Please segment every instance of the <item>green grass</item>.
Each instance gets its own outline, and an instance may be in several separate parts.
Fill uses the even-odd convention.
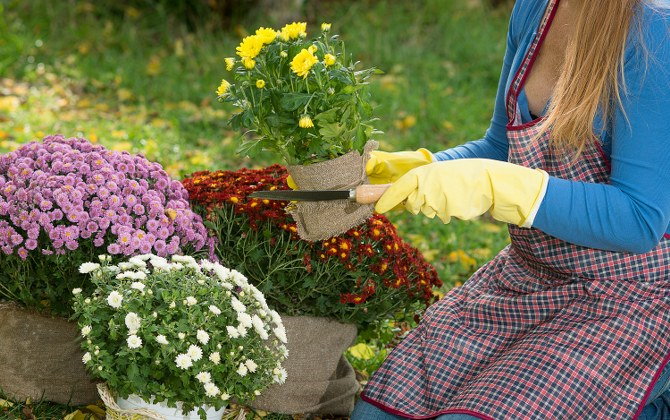
[[[262,25],[274,25],[261,13],[253,13],[223,31],[211,17],[190,30],[179,15],[172,14],[160,5],[170,2],[137,2],[144,7],[130,7],[90,1],[8,0],[0,11],[0,154],[14,149],[21,144],[54,133],[83,136],[113,149],[144,153],[150,159],[160,161],[173,176],[182,176],[200,169],[232,169],[265,165],[274,161],[272,155],[253,161],[234,155],[240,134],[226,129],[225,121],[234,110],[216,102],[214,91],[226,73],[222,59],[233,54],[241,36]],[[333,23],[332,32],[340,33],[352,55],[366,66],[375,66],[385,72],[372,82],[372,95],[383,136],[378,137],[384,150],[404,150],[425,147],[435,152],[482,136],[489,123],[504,49],[509,8],[493,10],[477,0],[429,0],[406,2],[391,0],[330,0],[310,3],[313,15],[319,18],[308,23],[308,32],[315,30],[322,21]],[[454,221],[448,225],[419,216],[391,214],[403,237],[419,248],[436,267],[445,284],[444,291],[465,280],[509,242],[505,227],[486,218],[473,222]],[[365,339],[378,354],[373,361],[350,357],[359,370],[373,371],[388,337],[387,326]]]

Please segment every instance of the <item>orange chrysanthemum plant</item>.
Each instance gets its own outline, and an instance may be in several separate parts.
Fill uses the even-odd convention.
[[[309,315],[333,318],[362,326],[400,312],[411,317],[433,301],[433,287],[442,285],[435,270],[418,251],[400,238],[394,226],[383,215],[375,215],[366,222],[340,236],[313,243],[298,239],[294,221],[284,211],[287,202],[253,199],[248,197],[252,192],[260,190],[289,189],[286,183],[287,173],[283,166],[275,165],[260,170],[244,169],[233,171],[198,172],[183,181],[195,209],[203,215],[208,226],[218,238],[217,253],[223,264],[245,273],[266,296],[271,306],[288,315]]]

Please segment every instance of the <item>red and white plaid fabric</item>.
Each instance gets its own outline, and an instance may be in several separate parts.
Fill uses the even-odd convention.
[[[444,413],[464,413],[486,419],[629,419],[638,417],[662,369],[670,358],[670,241],[664,240],[646,254],[619,253],[588,248],[568,243],[532,228],[528,229],[509,225],[511,244],[473,275],[464,286],[452,290],[439,302],[429,308],[420,324],[393,351],[365,388],[363,399],[392,413],[414,419],[431,418]],[[551,0],[534,41],[508,92],[508,114],[509,161],[527,167],[544,169],[552,176],[582,182],[605,183],[609,181],[609,163],[598,143],[589,145],[576,163],[548,146],[549,135],[536,138],[538,120],[522,125],[516,99],[557,8],[558,0]]]

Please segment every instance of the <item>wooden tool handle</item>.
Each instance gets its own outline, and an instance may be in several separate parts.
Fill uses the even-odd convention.
[[[392,184],[379,184],[375,185],[371,184],[364,184],[356,187],[355,192],[355,199],[357,203],[362,204],[372,204],[377,202],[382,195]]]

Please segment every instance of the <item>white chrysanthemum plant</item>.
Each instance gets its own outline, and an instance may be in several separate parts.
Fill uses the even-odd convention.
[[[89,274],[96,287],[91,296],[86,296],[78,289],[74,290],[74,308],[83,339],[84,363],[92,375],[104,381],[118,399],[136,398],[181,409],[184,414],[195,412],[205,419],[205,408],[223,410],[231,398],[240,402],[250,401],[272,383],[284,383],[287,373],[281,365],[288,355],[286,333],[279,314],[268,307],[263,294],[240,273],[206,260],[198,262],[190,256],[172,256],[170,260],[153,255],[135,256],[117,265],[110,265],[108,256],[100,256],[100,263],[81,264],[80,271]]]

